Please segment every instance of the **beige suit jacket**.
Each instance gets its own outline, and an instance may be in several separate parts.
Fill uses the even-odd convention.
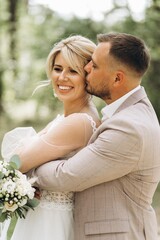
[[[104,121],[91,138],[88,146],[68,160],[54,161],[43,165],[35,171],[39,178],[38,181],[39,186],[46,189],[56,191],[75,191],[75,210],[74,214],[75,220],[75,240],[86,240],[90,239],[97,240],[157,240],[157,224],[154,210],[151,206],[153,197],[160,178],[160,127],[156,115],[150,102],[149,101],[143,88],[134,93],[122,104],[111,118]]]

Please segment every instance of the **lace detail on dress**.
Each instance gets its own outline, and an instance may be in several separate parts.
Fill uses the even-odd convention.
[[[60,192],[53,192],[45,190],[41,190],[41,197],[39,206],[43,208],[51,209],[56,208],[54,209],[65,210],[72,210],[74,205],[74,193],[72,192],[66,192],[68,193]]]
[[[83,114],[86,115],[86,116],[89,120],[91,123],[91,125],[93,129],[93,134],[95,132],[97,128],[96,127],[96,123],[91,116],[86,113]]]

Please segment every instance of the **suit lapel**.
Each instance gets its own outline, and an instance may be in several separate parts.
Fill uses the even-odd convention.
[[[115,112],[113,115],[114,115],[119,112],[132,105],[136,104],[138,102],[143,100],[144,99],[145,99],[145,103],[148,104],[149,104],[149,99],[148,101],[147,95],[143,87],[141,87],[141,88],[127,98],[119,107]],[[97,129],[92,136],[88,144],[89,144],[95,141],[97,137],[104,129],[107,123],[108,119],[106,119]],[[109,119],[111,119],[110,117]]]
[[[115,114],[128,107],[135,104],[145,98],[147,98],[146,92],[145,91],[143,87],[141,87],[141,88],[127,98],[120,106],[115,112],[114,114]]]

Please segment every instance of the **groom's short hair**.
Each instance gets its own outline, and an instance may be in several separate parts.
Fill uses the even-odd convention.
[[[123,64],[124,64],[135,71],[136,72],[141,76],[146,72],[149,66],[150,62],[150,57],[149,50],[144,41],[141,39],[137,37],[130,34],[122,33],[110,33],[106,34],[98,34],[97,37],[98,43],[107,42],[109,42],[111,46],[110,49],[109,54]]]

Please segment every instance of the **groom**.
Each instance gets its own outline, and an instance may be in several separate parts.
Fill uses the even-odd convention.
[[[45,164],[37,169],[36,172],[39,177],[38,183],[40,187],[55,191],[75,191],[75,240],[88,240],[86,239],[98,240],[157,240],[157,225],[155,213],[151,206],[152,200],[160,178],[160,127],[154,110],[145,92],[144,88],[140,86],[143,77],[148,68],[150,59],[147,47],[142,40],[132,35],[122,33],[98,34],[98,44],[90,62],[84,67],[87,72],[86,88],[89,93],[99,97],[105,101],[107,105],[102,111],[103,115],[102,124],[93,135],[88,145],[78,153],[67,161],[55,161]]]

